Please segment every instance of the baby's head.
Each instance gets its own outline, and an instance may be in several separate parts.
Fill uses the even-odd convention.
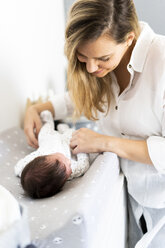
[[[71,174],[72,173],[70,160],[66,158],[63,154],[59,153],[54,153],[54,154],[36,157],[36,158],[26,165],[22,172],[21,177],[21,183],[23,188],[27,194],[33,198],[41,198],[53,196],[54,194],[58,193],[65,183]]]

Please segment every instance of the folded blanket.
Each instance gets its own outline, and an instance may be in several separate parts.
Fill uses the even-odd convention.
[[[6,189],[2,186],[0,184],[0,233],[8,229],[13,223],[21,218],[20,208],[18,203],[11,193]]]

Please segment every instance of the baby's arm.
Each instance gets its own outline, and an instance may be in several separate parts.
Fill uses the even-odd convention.
[[[71,165],[72,173],[69,179],[71,179],[75,177],[78,177],[84,174],[88,169],[90,165],[89,162],[89,155],[85,153],[81,153],[77,154],[77,161],[76,161],[72,159],[71,161]]]
[[[21,174],[25,166],[35,158],[40,155],[36,152],[38,151],[35,151],[31,153],[26,156],[18,161],[14,168],[15,174],[16,176],[21,177]]]

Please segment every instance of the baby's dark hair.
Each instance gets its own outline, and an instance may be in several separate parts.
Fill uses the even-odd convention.
[[[58,193],[63,186],[67,179],[66,171],[66,167],[57,160],[53,162],[48,159],[47,160],[47,156],[39,156],[26,165],[22,172],[21,177],[21,183],[24,190],[30,197],[35,198],[41,198],[53,196],[54,194]]]

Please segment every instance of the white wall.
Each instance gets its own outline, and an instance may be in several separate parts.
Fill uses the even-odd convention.
[[[64,91],[65,80],[64,65],[65,63],[63,50],[64,40],[64,28],[65,24],[64,17],[64,8],[62,0],[0,0],[0,131],[20,124],[24,110],[26,99],[28,96],[35,98],[44,93],[50,88],[53,89],[57,93]]]
[[[155,32],[165,35],[165,16],[164,12],[165,8],[165,1],[163,0],[134,0],[134,1],[139,19],[144,21],[148,22]]]

